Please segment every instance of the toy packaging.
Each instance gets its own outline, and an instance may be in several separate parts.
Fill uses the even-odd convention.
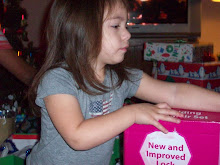
[[[32,146],[32,147],[38,142],[40,137],[39,136],[38,134],[14,134],[9,138],[11,138],[13,143],[15,144],[17,149],[20,150],[21,150],[26,147],[28,146]]]
[[[220,113],[214,112],[208,112],[193,110],[189,110],[177,109],[185,115],[180,124],[177,124],[169,122],[160,122],[164,127],[168,129],[169,133],[165,134],[160,131],[155,127],[151,125],[140,125],[134,124],[124,132],[124,165],[191,165],[220,165],[220,151],[219,153],[220,145]]]
[[[185,63],[177,62],[179,63],[173,62],[156,62],[158,63],[154,66],[152,76],[156,78],[156,79],[163,80],[171,82],[176,82],[180,83],[180,82],[192,84],[200,86],[217,92],[220,92],[220,62],[216,62],[196,63]]]
[[[7,162],[8,164],[13,165],[17,165],[20,159],[24,161],[26,158],[30,153],[33,147],[39,139],[39,135],[37,134],[13,134],[8,138],[6,139],[2,145],[0,145],[0,162]],[[1,165],[1,163],[0,164]]]
[[[204,62],[202,61],[206,58],[203,57],[208,57],[212,55],[213,55],[213,45],[211,44],[199,44],[179,43],[156,43],[148,42],[144,44],[144,60],[151,61],[160,61],[179,62]]]

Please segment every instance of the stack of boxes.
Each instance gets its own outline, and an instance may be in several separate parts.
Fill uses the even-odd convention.
[[[188,83],[196,85],[218,92],[220,92],[220,63],[213,61],[213,45],[204,45],[180,43],[145,43],[144,52],[144,59],[150,61],[158,61],[154,62],[154,66],[152,75],[157,79],[174,82],[181,82]]]

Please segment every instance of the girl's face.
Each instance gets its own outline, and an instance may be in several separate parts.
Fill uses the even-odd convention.
[[[129,40],[131,36],[129,32],[128,32],[126,28],[127,24],[127,18],[128,14],[127,11],[122,5],[118,4],[119,5],[116,5],[114,9],[108,14],[108,11],[105,11],[104,18],[102,40],[102,44],[101,51],[97,59],[96,63],[98,68],[102,68],[107,64],[117,64],[123,61],[124,57],[124,55],[126,52],[129,45]]]

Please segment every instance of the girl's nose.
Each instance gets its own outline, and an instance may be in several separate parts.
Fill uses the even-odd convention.
[[[124,40],[129,40],[131,38],[131,34],[130,33],[126,28],[123,33],[122,38]]]

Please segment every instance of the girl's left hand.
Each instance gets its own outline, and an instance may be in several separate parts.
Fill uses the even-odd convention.
[[[145,124],[152,125],[159,129],[160,130],[165,133],[168,133],[168,130],[158,122],[160,121],[158,120],[165,121],[176,123],[180,123],[180,119],[176,118],[177,117],[183,117],[183,114],[175,110],[172,110],[170,106],[166,103],[160,103],[155,105],[146,103],[142,103],[144,104],[136,104],[130,105],[135,113],[135,123],[138,124]]]

